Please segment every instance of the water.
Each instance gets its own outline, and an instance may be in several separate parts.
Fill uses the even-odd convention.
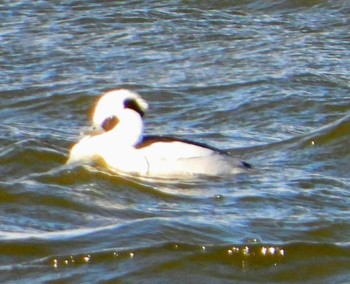
[[[93,282],[162,283],[166,282],[231,283],[275,282],[344,283],[350,281],[349,163],[350,115],[349,77],[350,65],[349,37],[350,5],[348,1],[303,0],[291,1],[117,1],[24,1],[3,1],[0,5],[0,93],[1,101],[0,162],[0,212],[0,282],[89,283]],[[224,149],[254,165],[255,173],[229,178],[199,178],[192,180],[144,181],[112,175],[102,168],[81,167],[69,169],[64,166],[69,148],[78,139],[80,129],[87,125],[94,103],[102,92],[119,87],[125,87],[140,92],[152,107],[147,116],[146,132],[150,134],[169,134],[202,142]]]

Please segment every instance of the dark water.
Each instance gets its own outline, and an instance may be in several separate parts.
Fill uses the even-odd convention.
[[[0,162],[0,278],[1,282],[54,283],[120,282],[135,283],[249,283],[257,282],[294,283],[347,283],[350,279],[350,152],[349,148],[350,134],[350,2],[317,0],[251,1],[5,1],[0,3],[0,95],[1,101]],[[139,92],[150,102],[151,109],[147,116],[147,133],[168,134],[191,139],[225,149],[253,164],[256,171],[248,175],[225,178],[200,178],[192,180],[142,181],[114,176],[102,169],[84,167],[69,169],[64,166],[69,148],[78,138],[80,129],[87,124],[93,103],[102,91],[124,86]]]

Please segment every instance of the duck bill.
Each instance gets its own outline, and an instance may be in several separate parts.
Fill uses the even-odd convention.
[[[89,127],[88,127],[82,130],[80,133],[81,136],[94,136],[99,135],[105,133],[105,130],[103,128],[95,126],[91,126]]]

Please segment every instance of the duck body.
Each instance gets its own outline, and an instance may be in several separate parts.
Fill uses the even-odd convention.
[[[106,94],[97,104],[93,120],[95,132],[82,138],[71,150],[68,163],[87,162],[98,160],[102,160],[107,167],[114,172],[153,177],[167,177],[199,175],[210,175],[215,176],[242,173],[249,169],[250,165],[235,158],[226,152],[204,144],[184,139],[179,139],[167,136],[143,135],[143,115],[148,105],[135,93],[125,90],[116,90]],[[109,110],[105,114],[101,108],[103,104],[107,105]],[[113,104],[118,104],[114,107],[119,111],[113,110]],[[105,96],[110,97],[104,101]]]
[[[246,170],[249,165],[233,157],[228,153],[205,144],[199,143],[184,139],[179,139],[167,136],[145,136],[141,142],[135,147],[148,161],[148,174],[153,175],[159,174],[168,175],[172,174],[177,175],[188,174],[193,175],[197,174],[212,175],[216,176],[217,175],[241,173]]]

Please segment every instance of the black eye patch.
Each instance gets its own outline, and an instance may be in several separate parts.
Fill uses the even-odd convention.
[[[107,118],[103,121],[103,122],[101,126],[102,126],[102,127],[105,131],[109,131],[115,127],[118,123],[119,121],[117,117],[115,116],[111,116]]]
[[[131,109],[135,111],[140,114],[141,118],[142,117],[144,116],[144,112],[137,103],[134,99],[126,99],[124,102],[124,107],[127,108]]]

